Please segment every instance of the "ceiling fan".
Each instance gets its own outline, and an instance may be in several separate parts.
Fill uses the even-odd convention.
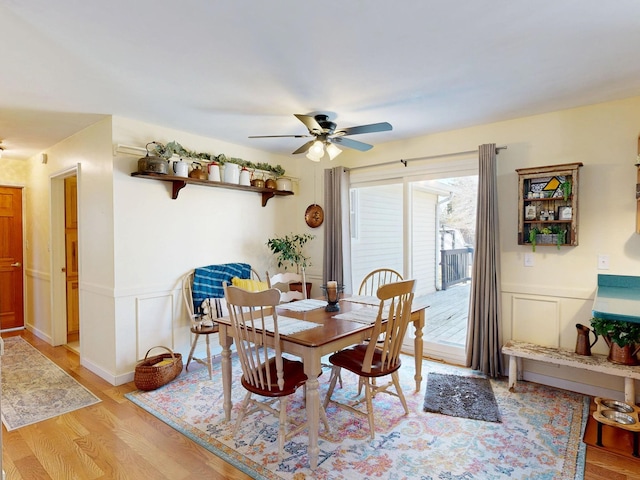
[[[318,114],[313,116],[298,114],[293,114],[308,128],[308,134],[286,135],[274,135],[252,136],[248,138],[261,138],[290,137],[297,138],[314,137],[314,139],[309,141],[293,152],[293,154],[297,154],[307,152],[307,158],[319,162],[326,152],[332,160],[342,152],[337,145],[362,151],[370,150],[373,146],[366,143],[350,139],[344,137],[352,135],[393,130],[391,124],[384,122],[344,128],[345,129],[336,129],[337,126],[335,122],[330,121],[328,115]]]

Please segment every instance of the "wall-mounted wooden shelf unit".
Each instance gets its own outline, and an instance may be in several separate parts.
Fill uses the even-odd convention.
[[[578,246],[578,193],[579,189],[578,172],[583,163],[572,163],[538,167],[517,169],[519,184],[518,189],[518,245],[532,245],[530,237],[537,232],[544,230],[543,234],[536,235],[536,245],[541,246],[545,245],[562,246]],[[565,197],[562,186],[566,181],[571,187],[570,194]],[[557,231],[561,232],[559,239]],[[544,232],[554,232],[548,234]]]
[[[168,182],[172,183],[172,199],[177,199],[180,190],[188,184],[192,184],[204,186],[230,189],[253,192],[261,194],[262,198],[262,207],[266,206],[268,200],[275,196],[288,196],[294,193],[290,191],[286,191],[227,183],[201,179],[181,177],[163,174],[138,172],[134,172],[130,175],[135,177]]]

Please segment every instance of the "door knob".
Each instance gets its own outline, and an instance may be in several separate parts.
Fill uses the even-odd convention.
[[[66,272],[66,268],[64,267],[62,267],[61,270],[61,272]]]
[[[21,263],[20,262],[16,262],[10,265],[13,267],[20,267],[21,265]]]

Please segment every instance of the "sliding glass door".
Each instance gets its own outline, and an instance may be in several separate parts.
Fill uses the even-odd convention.
[[[465,360],[465,344],[475,227],[475,204],[477,192],[477,172],[473,169],[462,172],[441,172],[413,177],[405,177],[380,183],[354,183],[352,174],[351,203],[351,240],[353,291],[357,293],[360,282],[368,272],[378,268],[394,268],[406,278],[417,279],[416,296],[425,296],[430,306],[427,310],[427,324],[424,330],[425,349],[423,355],[453,363],[463,364]],[[405,340],[406,350],[413,353],[414,332],[410,331]]]

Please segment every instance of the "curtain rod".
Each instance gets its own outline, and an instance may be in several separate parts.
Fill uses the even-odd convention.
[[[399,161],[401,163],[406,167],[408,166],[408,162],[413,161],[424,160],[436,158],[442,158],[452,156],[456,156],[466,154],[476,153],[480,150],[476,149],[474,150],[464,151],[439,154],[427,156],[410,158],[370,165],[354,167],[349,169],[350,171],[368,168],[372,168],[377,167],[395,164]],[[503,146],[496,146],[496,154],[499,154],[499,151],[503,149],[507,149],[507,145]]]

